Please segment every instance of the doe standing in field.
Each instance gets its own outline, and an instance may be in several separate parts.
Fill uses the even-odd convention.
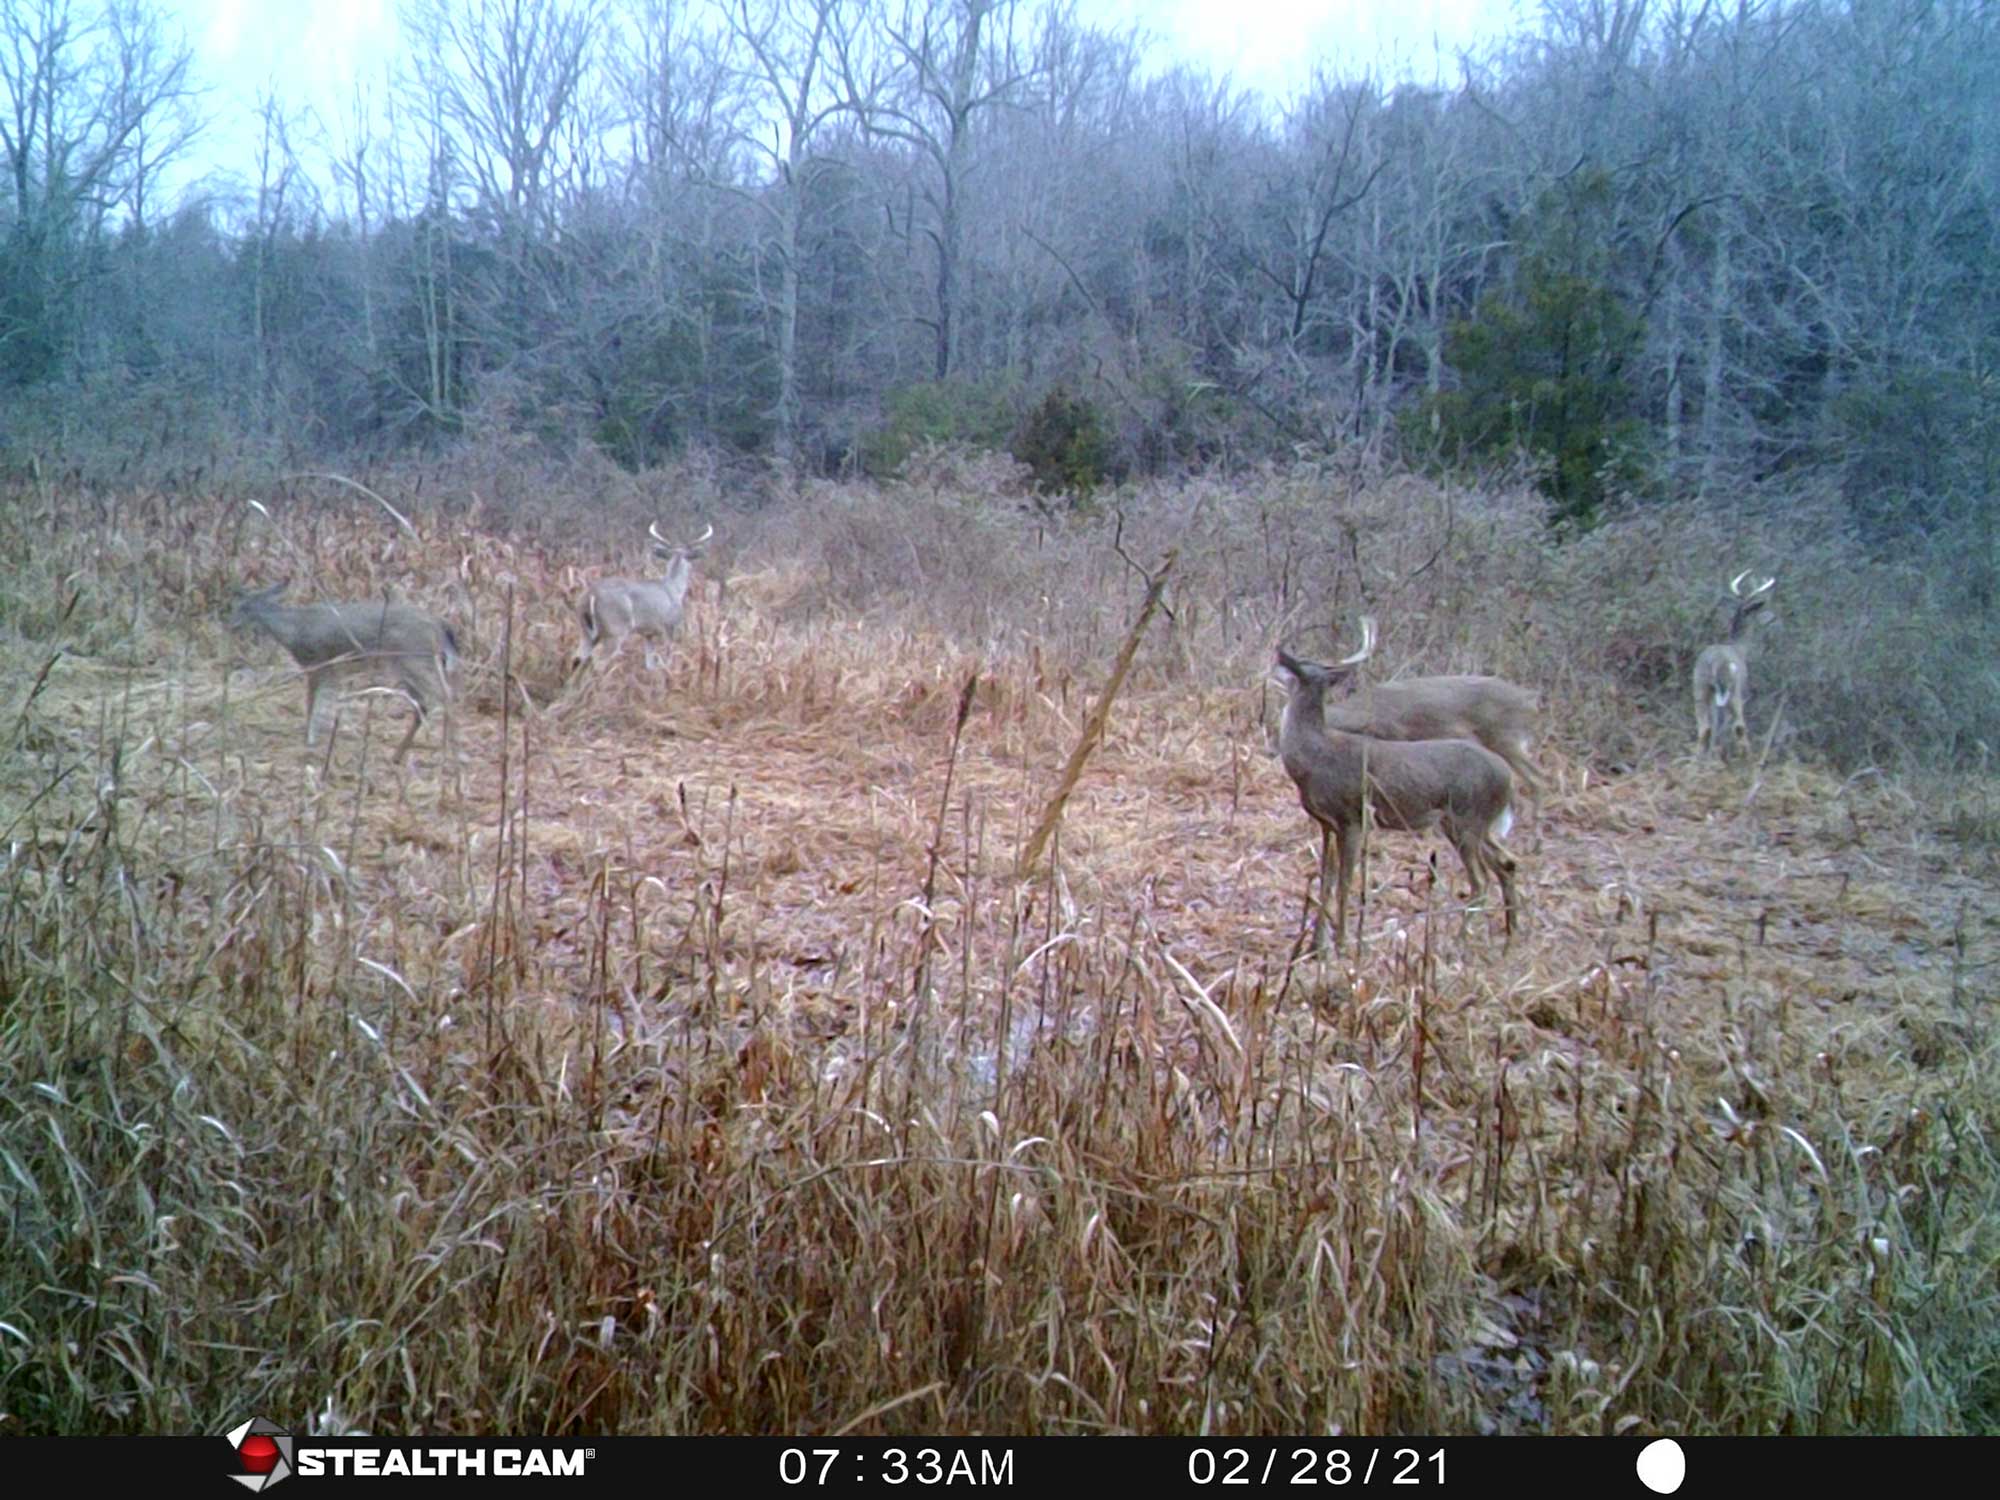
[[[1373,738],[1331,726],[1325,711],[1325,691],[1350,679],[1369,651],[1372,640],[1358,653],[1331,667],[1304,661],[1278,650],[1276,672],[1288,695],[1279,736],[1280,758],[1298,789],[1303,808],[1322,828],[1319,895],[1314,922],[1314,950],[1324,953],[1326,889],[1336,853],[1335,931],[1338,944],[1344,947],[1346,893],[1359,852],[1364,817],[1381,829],[1412,832],[1440,829],[1460,855],[1476,901],[1483,889],[1483,872],[1494,874],[1502,892],[1507,938],[1511,943],[1516,921],[1515,858],[1500,842],[1512,827],[1514,778],[1506,760],[1468,738],[1397,740]]]
[[[458,641],[450,625],[413,606],[387,602],[326,602],[297,606],[278,603],[288,583],[282,582],[239,597],[230,619],[231,626],[261,628],[283,645],[304,673],[307,693],[307,745],[315,743],[320,722],[321,694],[328,684],[353,675],[390,679],[411,701],[414,711],[409,729],[393,757],[397,764],[404,758],[431,705],[449,706],[459,659]]]
[[[1746,594],[1742,588],[1748,569],[1730,582],[1729,594],[1734,606],[1725,642],[1708,646],[1697,655],[1693,676],[1694,702],[1697,730],[1696,756],[1712,748],[1725,761],[1728,757],[1727,739],[1733,739],[1747,751],[1748,732],[1744,714],[1748,683],[1749,621],[1765,607],[1776,577],[1767,577]]]
[[[649,671],[658,667],[653,644],[656,637],[664,647],[681,623],[693,568],[713,534],[712,524],[692,543],[676,544],[664,537],[655,523],[649,526],[653,555],[667,559],[665,574],[658,579],[604,578],[589,586],[578,603],[578,616],[583,638],[570,663],[572,675],[590,662],[598,645],[609,637],[614,659],[629,635],[641,636]]]

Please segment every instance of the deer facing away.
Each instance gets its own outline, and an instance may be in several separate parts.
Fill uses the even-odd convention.
[[[456,635],[446,623],[413,606],[384,602],[325,602],[292,607],[278,602],[288,584],[282,582],[240,597],[229,620],[233,627],[253,626],[262,629],[283,645],[304,673],[307,693],[307,745],[318,739],[322,692],[329,684],[354,675],[391,679],[410,699],[415,710],[408,730],[394,756],[400,764],[432,704],[449,705],[459,654]]]
[[[1749,642],[1747,631],[1752,615],[1765,608],[1776,577],[1768,577],[1746,594],[1742,588],[1748,569],[1730,582],[1730,597],[1734,604],[1726,642],[1707,646],[1697,656],[1693,675],[1694,703],[1697,732],[1696,756],[1712,749],[1726,761],[1729,741],[1733,740],[1747,751],[1748,733],[1743,707],[1747,697]]]
[[[609,637],[614,657],[631,634],[641,636],[649,671],[659,665],[653,643],[656,637],[664,646],[680,624],[694,565],[714,531],[712,524],[693,543],[675,544],[661,534],[656,523],[648,527],[654,555],[668,559],[665,574],[658,579],[604,578],[586,588],[577,608],[583,639],[569,664],[572,674],[590,662],[598,645]]]
[[[1513,880],[1517,862],[1500,842],[1512,826],[1513,776],[1506,761],[1470,739],[1387,740],[1364,736],[1331,726],[1325,717],[1325,690],[1348,679],[1368,653],[1364,651],[1331,667],[1276,653],[1277,674],[1289,693],[1278,736],[1281,761],[1298,788],[1302,806],[1322,829],[1319,896],[1314,923],[1314,949],[1325,952],[1325,902],[1329,867],[1338,854],[1334,933],[1344,947],[1346,895],[1359,850],[1365,810],[1378,828],[1412,833],[1438,828],[1460,854],[1475,901],[1484,889],[1483,873],[1491,871],[1501,888],[1508,941],[1515,930],[1517,903]]]
[[[1327,716],[1328,726],[1348,733],[1401,741],[1461,739],[1473,740],[1505,761],[1523,788],[1540,803],[1540,774],[1528,754],[1535,735],[1536,693],[1499,677],[1479,675],[1425,677],[1371,686],[1330,707]],[[1376,621],[1362,616],[1363,647],[1350,661],[1358,663],[1371,657],[1376,641]]]

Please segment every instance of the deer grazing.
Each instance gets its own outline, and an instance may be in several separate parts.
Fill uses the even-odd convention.
[[[1439,828],[1460,855],[1475,901],[1484,889],[1483,872],[1492,871],[1502,891],[1508,942],[1515,929],[1517,902],[1513,883],[1516,861],[1500,842],[1512,826],[1513,776],[1505,759],[1465,738],[1398,740],[1368,737],[1329,724],[1324,710],[1326,689],[1347,681],[1370,652],[1371,639],[1360,652],[1330,667],[1276,652],[1277,674],[1289,693],[1278,736],[1281,761],[1298,788],[1303,808],[1322,828],[1319,886],[1314,926],[1314,949],[1324,954],[1326,887],[1334,853],[1338,858],[1335,910],[1335,938],[1344,946],[1346,894],[1359,851],[1364,815],[1382,829],[1413,832]]]
[[[674,544],[661,534],[656,523],[648,526],[655,556],[667,558],[666,572],[658,579],[605,578],[589,586],[577,606],[583,639],[571,659],[572,674],[591,662],[596,646],[609,636],[614,658],[630,634],[641,636],[649,671],[658,665],[653,644],[655,636],[665,645],[679,625],[694,565],[714,531],[712,524],[691,544]]]
[[[259,627],[283,645],[304,673],[307,693],[307,746],[318,738],[322,690],[342,677],[365,675],[389,678],[410,698],[414,709],[411,724],[393,759],[400,764],[432,704],[450,704],[459,655],[457,639],[450,625],[410,605],[384,602],[325,602],[294,607],[278,603],[288,584],[283,581],[239,598],[229,619],[232,627]]]
[[[1745,594],[1742,588],[1748,569],[1730,582],[1729,595],[1734,604],[1726,641],[1705,647],[1696,658],[1693,680],[1698,756],[1712,748],[1724,761],[1729,757],[1725,738],[1735,740],[1747,750],[1748,733],[1743,707],[1747,696],[1749,643],[1747,629],[1752,615],[1765,608],[1776,577],[1767,577]]]
[[[1328,710],[1329,727],[1352,734],[1399,741],[1471,739],[1506,761],[1520,785],[1535,799],[1539,810],[1541,792],[1539,772],[1527,753],[1535,735],[1536,694],[1502,678],[1484,675],[1426,677],[1376,685],[1348,697]],[[1365,615],[1360,620],[1364,643],[1351,661],[1358,664],[1370,658],[1376,643],[1376,621]]]

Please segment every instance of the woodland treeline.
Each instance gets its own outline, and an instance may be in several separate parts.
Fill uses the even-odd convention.
[[[1408,84],[1325,58],[1309,87],[1275,99],[1166,58],[1143,34],[1100,29],[1057,0],[409,0],[394,74],[359,81],[336,118],[314,116],[276,85],[247,120],[230,115],[170,18],[139,0],[5,0],[1,19],[0,464],[56,450],[79,464],[228,451],[395,454],[494,420],[555,444],[588,443],[635,467],[696,444],[826,471],[888,472],[929,439],[1007,448],[1068,494],[1126,475],[1338,449],[1415,463],[1531,462],[1558,518],[1589,521],[1609,499],[1732,494],[1772,482],[1839,485],[1862,536],[1923,530],[1982,511],[1999,470],[2000,14],[1983,0],[1547,0],[1516,35]],[[220,140],[257,142],[250,181],[210,170]]]

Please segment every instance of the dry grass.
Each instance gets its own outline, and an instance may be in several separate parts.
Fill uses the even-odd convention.
[[[217,501],[18,496],[0,505],[25,546],[0,588],[0,1061],[8,1080],[0,1122],[0,1431],[215,1431],[246,1406],[323,1428],[439,1432],[1963,1432],[1997,1425],[1991,784],[1837,777],[1773,755],[1754,768],[1692,765],[1679,718],[1638,714],[1594,662],[1548,649],[1586,624],[1493,587],[1493,575],[1561,583],[1524,508],[1456,503],[1402,482],[1341,498],[1308,471],[1160,497],[1123,536],[1135,559],[1182,546],[1177,580],[1036,880],[1010,874],[1145,584],[1098,527],[929,491],[818,494],[721,525],[666,681],[626,658],[565,687],[571,584],[620,552],[635,517],[692,518],[639,497],[587,530],[419,511],[418,541],[347,499],[253,512]],[[1363,600],[1385,614],[1384,669],[1497,669],[1541,686],[1553,712],[1541,847],[1521,846],[1529,928],[1503,955],[1494,914],[1461,914],[1442,844],[1385,836],[1367,854],[1364,950],[1342,967],[1301,956],[1315,838],[1269,748],[1262,671],[1274,631],[1315,650]],[[407,596],[460,625],[469,665],[455,761],[427,731],[400,780],[386,763],[389,700],[352,701],[330,754],[303,750],[303,691],[275,648],[221,630],[229,591],[291,571],[332,597]]]

